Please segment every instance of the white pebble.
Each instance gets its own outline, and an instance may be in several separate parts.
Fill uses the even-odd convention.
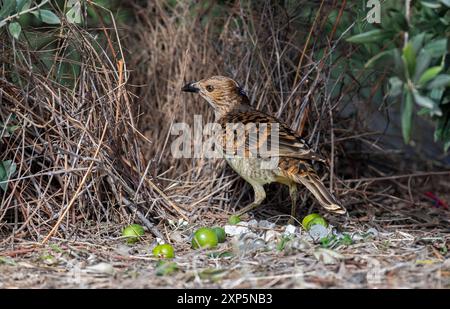
[[[108,263],[107,263],[102,262],[95,265],[86,267],[86,270],[89,272],[103,274],[107,274],[111,275],[114,273],[114,269],[112,265]]]
[[[270,222],[266,220],[261,220],[258,224],[259,227],[261,228],[265,228],[270,229],[275,227],[275,224]]]
[[[246,233],[247,233],[250,231],[247,227],[243,226],[233,225],[225,225],[224,229],[226,234],[231,236],[240,235]]]
[[[248,223],[248,227],[252,228],[256,228],[258,225],[258,221],[254,219],[250,220]]]
[[[280,235],[280,233],[276,231],[272,230],[268,230],[265,234],[264,236],[264,240],[267,242],[269,242],[278,239]]]
[[[367,233],[371,234],[373,237],[377,238],[379,233],[378,233],[377,229],[373,228],[369,228],[367,231]]]
[[[316,224],[312,226],[309,231],[309,234],[315,242],[319,241],[323,238],[327,236],[328,236],[329,230],[325,227],[324,226],[319,224]]]
[[[287,225],[285,228],[285,230],[283,234],[287,236],[294,235],[296,234],[298,230],[296,226],[292,225]]]
[[[360,234],[356,232],[355,233],[351,235],[351,239],[354,241],[360,241],[364,239],[364,237]]]
[[[264,240],[262,239],[256,239],[253,243],[253,249],[257,250],[263,248],[267,247],[266,246],[266,244]]]

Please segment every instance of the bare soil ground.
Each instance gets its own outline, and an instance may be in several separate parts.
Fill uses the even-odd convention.
[[[308,233],[302,230],[280,249],[280,238],[272,240],[274,245],[255,250],[242,247],[242,236],[230,237],[213,252],[231,252],[233,256],[209,257],[211,251],[197,251],[190,248],[189,237],[198,225],[178,226],[174,225],[158,226],[175,248],[178,271],[159,276],[158,260],[150,253],[157,241],[148,232],[138,244],[128,246],[120,236],[120,226],[113,225],[80,226],[81,235],[70,241],[53,238],[51,242],[44,246],[37,242],[23,242],[2,246],[0,261],[0,288],[7,288],[378,288],[450,288],[450,261],[448,251],[450,244],[450,236],[448,229],[448,210],[424,204],[420,209],[406,212],[407,206],[392,202],[388,212],[376,217],[367,216],[356,218],[351,216],[338,222],[333,222],[337,229],[352,236],[352,244],[337,243],[326,248],[323,244],[315,242],[308,238]],[[276,224],[269,230],[282,233],[286,226],[277,216],[269,218],[259,215],[258,220],[265,219]],[[226,217],[218,215],[213,221],[203,222],[205,226],[226,225]],[[377,232],[370,236],[356,237],[366,233],[370,229]]]

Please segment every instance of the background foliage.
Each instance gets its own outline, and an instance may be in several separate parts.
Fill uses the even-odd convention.
[[[445,151],[450,147],[450,107],[449,74],[448,39],[450,28],[449,0],[429,0],[427,1],[413,1],[407,11],[405,4],[409,1],[382,1],[380,6],[381,10],[381,23],[368,23],[366,14],[371,7],[365,5],[367,1],[361,1],[361,5],[349,5],[340,17],[338,8],[329,12],[323,29],[324,33],[336,31],[337,35],[345,35],[348,42],[360,45],[344,63],[338,61],[337,70],[331,74],[338,76],[343,68],[350,70],[340,83],[345,84],[358,72],[361,91],[373,81],[382,78],[383,87],[387,87],[391,103],[400,102],[402,113],[401,125],[405,144],[410,141],[413,124],[414,114],[430,117],[435,123],[435,140],[444,142]],[[2,0],[0,12],[0,27],[8,28],[9,34],[16,40],[23,39],[31,48],[47,50],[40,55],[40,64],[52,72],[56,82],[73,87],[80,71],[79,63],[82,51],[77,50],[76,46],[65,46],[65,60],[57,67],[52,67],[52,60],[55,54],[58,33],[57,28],[52,29],[49,25],[57,25],[61,22],[59,16],[63,15],[68,23],[89,26],[111,25],[113,15],[115,21],[123,25],[134,21],[129,8],[124,8],[124,2],[99,0],[89,2],[112,11],[112,15],[99,15],[94,5],[86,5],[86,1],[78,0],[39,1],[27,0]],[[195,15],[197,10],[203,6],[209,12],[201,18],[204,25],[211,19],[222,19],[225,11],[231,8],[234,1],[212,1],[213,5],[202,2],[191,6],[190,12]],[[306,24],[317,8],[315,4],[303,8],[297,14]],[[166,2],[168,8],[175,8],[184,1],[171,0]],[[341,57],[345,47],[339,46],[334,49],[335,59]],[[321,59],[326,48],[315,49],[314,57]],[[107,43],[102,32],[96,34],[99,45]],[[295,2],[286,1],[286,8],[295,9]],[[216,23],[215,31],[219,31],[222,26]],[[241,1],[248,6],[251,2]]]
[[[170,127],[176,121],[191,122],[193,114],[202,114],[212,120],[211,110],[199,100],[181,95],[179,90],[184,82],[216,74],[231,76],[243,84],[255,106],[284,120],[330,159],[330,187],[350,205],[365,204],[368,188],[344,180],[420,170],[425,165],[405,161],[401,142],[388,152],[379,141],[387,135],[369,128],[367,119],[378,111],[389,113],[400,110],[401,118],[391,120],[403,128],[399,135],[409,146],[420,133],[416,119],[434,122],[434,137],[447,151],[450,145],[449,112],[449,1],[412,1],[409,9],[404,5],[410,1],[381,1],[381,24],[369,23],[367,1],[325,1],[287,0],[283,1],[219,0],[213,1],[151,0],[146,1],[68,0],[0,0],[0,29],[2,54],[0,124],[0,192],[2,199],[0,218],[7,218],[9,232],[23,221],[32,235],[38,232],[27,224],[35,220],[39,226],[52,226],[63,206],[70,204],[70,198],[79,194],[80,206],[73,215],[121,222],[124,214],[135,215],[136,208],[156,219],[188,212],[192,218],[201,217],[211,204],[227,211],[252,198],[249,190],[239,190],[244,184],[217,162],[198,160],[174,160],[170,154]],[[100,154],[105,161],[94,159],[95,149],[100,142],[104,123],[113,125],[107,131],[107,146]],[[96,162],[95,175],[88,184],[81,182],[86,162]],[[268,204],[285,205],[286,192],[269,195]],[[46,205],[45,211],[19,207],[33,204]],[[67,173],[68,163],[74,170]],[[39,215],[28,219],[31,212]],[[271,193],[284,190],[277,187]]]
[[[409,1],[387,1],[382,3],[382,19],[380,24],[370,25],[356,25],[354,32],[358,32],[346,40],[361,45],[361,53],[365,59],[369,58],[363,67],[368,71],[375,70],[388,77],[383,82],[389,89],[389,94],[393,102],[400,101],[402,112],[401,124],[403,136],[405,143],[410,142],[413,123],[413,119],[416,109],[418,115],[430,117],[435,123],[435,140],[444,142],[445,152],[450,146],[450,97],[449,44],[448,39],[450,31],[450,2],[445,0],[438,0],[434,1],[413,1],[410,7],[406,8],[405,4]]]

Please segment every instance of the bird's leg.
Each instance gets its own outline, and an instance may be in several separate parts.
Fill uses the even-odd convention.
[[[293,183],[289,185],[289,192],[291,200],[292,205],[291,208],[291,217],[288,221],[288,224],[294,224],[296,214],[297,202],[298,191],[297,190],[297,184],[295,183]]]
[[[255,208],[259,206],[265,198],[266,197],[266,193],[263,186],[259,184],[251,184],[253,188],[255,193],[255,197],[254,201],[245,207],[240,210],[235,214],[238,216],[240,216]]]

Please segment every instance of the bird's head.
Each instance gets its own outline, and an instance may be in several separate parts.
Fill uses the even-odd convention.
[[[187,92],[199,93],[213,108],[217,119],[220,118],[228,112],[242,104],[248,104],[248,98],[243,90],[236,81],[230,78],[221,76],[215,76],[195,82],[191,82],[185,85],[181,90]]]

